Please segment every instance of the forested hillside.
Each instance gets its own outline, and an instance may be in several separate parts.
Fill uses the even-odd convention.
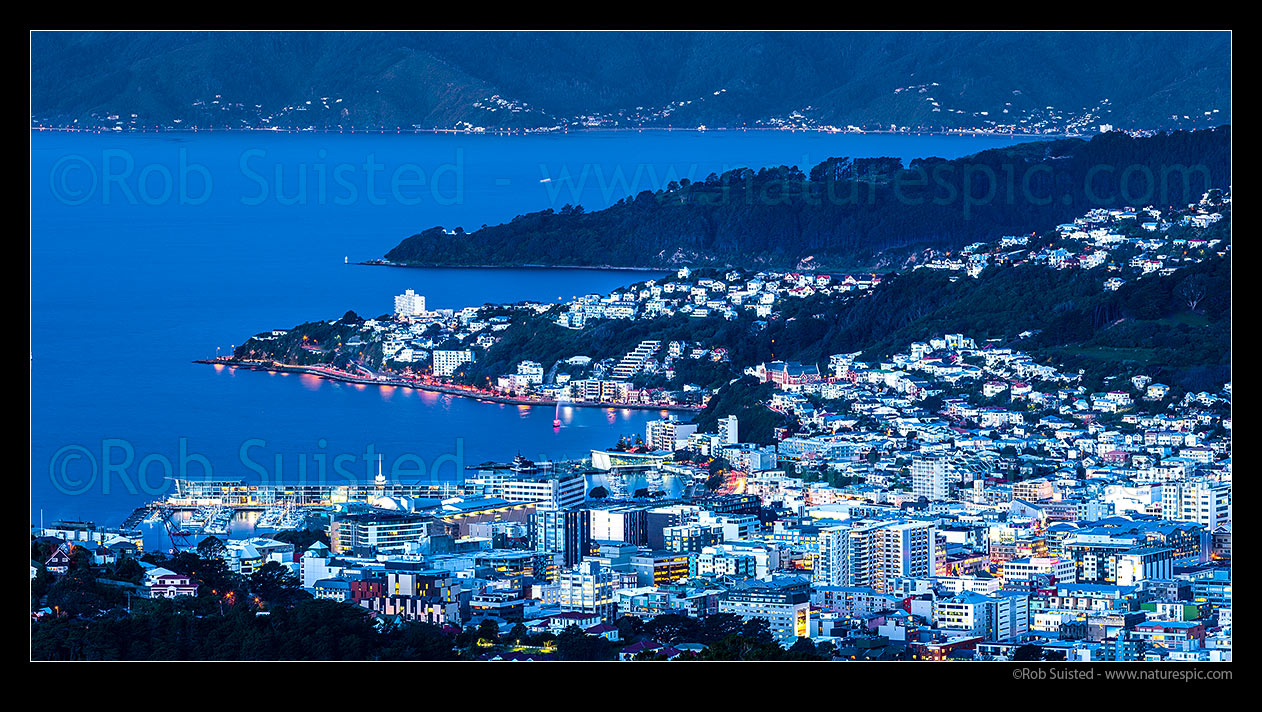
[[[745,267],[845,269],[895,267],[890,261],[920,248],[956,249],[970,242],[1046,230],[1096,207],[1184,205],[1198,200],[1204,191],[1230,183],[1230,127],[1136,138],[1115,132],[1093,138],[1022,144],[949,161],[929,157],[904,167],[899,159],[832,159],[811,168],[737,169],[693,183],[682,181],[656,193],[645,191],[601,211],[589,212],[570,206],[522,215],[508,223],[454,236],[434,227],[406,239],[385,255],[388,261],[425,265],[575,265],[661,267],[684,264]]]
[[[888,129],[891,124],[919,129],[1010,126],[1019,131],[1093,130],[1101,124],[1150,129],[1205,127],[1230,121],[1230,33],[1220,32],[35,32],[31,38],[31,109],[34,120],[97,126],[333,127],[524,128],[599,125],[638,126],[735,126],[830,125]]]

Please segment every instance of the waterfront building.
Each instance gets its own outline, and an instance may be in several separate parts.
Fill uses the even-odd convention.
[[[674,457],[673,451],[658,450],[650,452],[643,452],[591,450],[591,463],[593,468],[604,471],[615,471],[629,469],[647,470],[660,467],[663,463],[673,461]]]
[[[328,530],[331,552],[336,555],[373,556],[379,553],[403,552],[410,543],[418,543],[434,531],[441,531],[442,525],[432,517],[424,514],[385,510],[373,510],[359,513],[336,514],[331,517]]]
[[[698,426],[694,423],[681,423],[673,416],[659,420],[649,421],[646,425],[646,432],[645,445],[653,450],[673,452],[686,446],[688,438],[696,432]]]
[[[434,375],[440,377],[450,377],[461,365],[474,361],[474,356],[472,350],[445,350],[435,349],[432,353],[432,367]]]
[[[586,477],[580,469],[556,468],[552,463],[535,463],[519,455],[509,464],[478,470],[473,480],[474,484],[481,487],[485,495],[500,498],[515,503],[536,503],[538,511],[571,509],[582,505],[586,497]]]

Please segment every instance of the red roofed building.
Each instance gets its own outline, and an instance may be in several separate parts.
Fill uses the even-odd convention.
[[[172,598],[185,595],[196,596],[198,592],[198,585],[192,582],[188,576],[172,572],[155,575],[149,586],[149,594],[151,598]]]
[[[651,641],[642,641],[623,648],[619,655],[621,660],[625,661],[634,659],[636,655],[646,652],[655,652],[661,650],[663,646],[661,644]]]
[[[69,567],[71,560],[67,546],[63,544],[57,547],[57,548],[45,563],[46,569],[51,573],[58,575],[62,575],[68,572]]]

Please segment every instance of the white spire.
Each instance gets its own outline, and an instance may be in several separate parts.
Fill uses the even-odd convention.
[[[378,486],[383,486],[386,482],[385,478],[382,472],[382,455],[378,454],[378,462],[377,473],[375,479],[375,484]]]

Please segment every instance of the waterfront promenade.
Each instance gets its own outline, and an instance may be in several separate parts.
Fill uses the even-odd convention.
[[[653,410],[683,412],[699,412],[703,407],[691,405],[580,401],[564,401],[503,395],[495,392],[457,384],[441,384],[420,379],[397,376],[354,374],[327,366],[301,366],[221,357],[213,359],[197,359],[194,363],[261,371],[305,374],[336,381],[366,385],[409,388],[435,392],[489,402],[536,407],[554,407],[559,403],[566,406],[591,408]]]

